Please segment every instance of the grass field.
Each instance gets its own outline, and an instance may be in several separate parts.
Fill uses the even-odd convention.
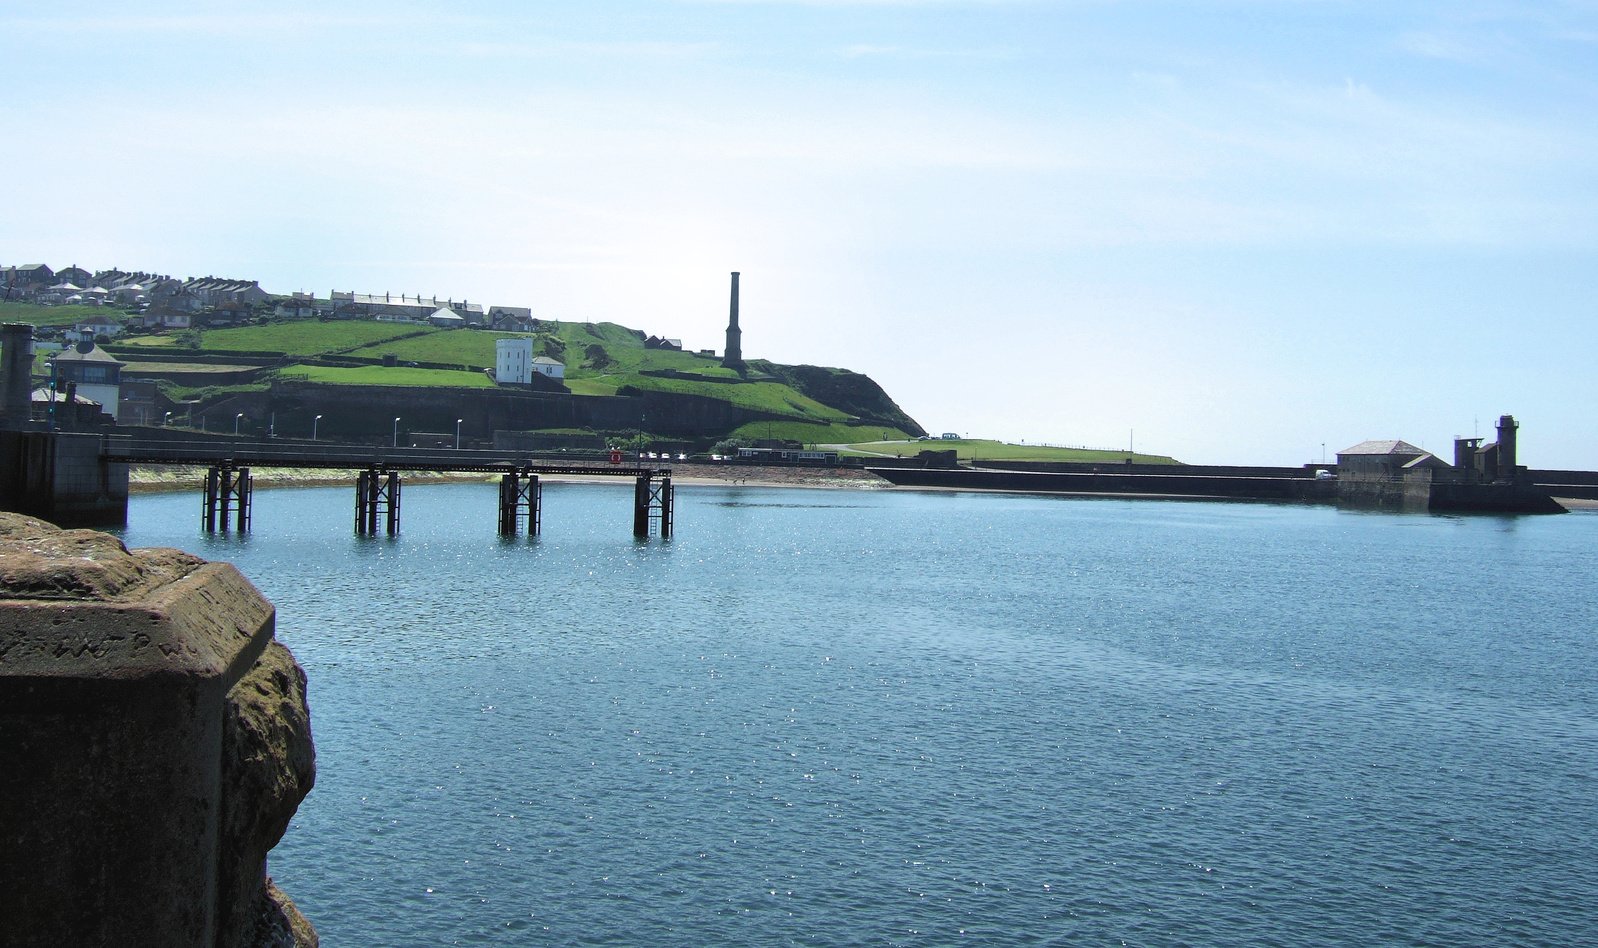
[[[126,363],[122,375],[131,377],[167,373],[212,374],[224,374],[259,369],[257,366],[183,362],[176,360],[168,362],[142,361]]]
[[[850,445],[863,440],[886,437],[901,441],[909,435],[897,429],[878,426],[857,426],[839,423],[826,424],[784,421],[769,422],[752,422],[741,426],[732,433],[732,437],[753,441],[773,439],[793,441],[808,445],[835,444]]]
[[[125,310],[115,306],[96,306],[74,305],[47,306],[17,301],[0,301],[0,322],[28,323],[37,327],[54,326],[68,326],[95,316],[106,316],[119,320],[127,316]]]
[[[956,450],[959,460],[1014,461],[1097,462],[1125,463],[1129,457],[1135,464],[1176,464],[1181,463],[1169,457],[1119,451],[1017,444],[988,440],[957,440],[902,441],[896,440],[850,443],[845,453],[872,456],[912,457],[923,451]]]
[[[277,352],[293,356],[310,356],[342,351],[417,332],[419,327],[404,324],[382,323],[371,321],[337,321],[297,320],[291,322],[208,330],[202,332],[201,349],[209,351]]]
[[[282,371],[280,378],[301,379],[314,382],[353,385],[376,385],[455,388],[493,388],[495,384],[480,372],[440,370],[419,368],[374,366],[339,367],[297,365]]]
[[[604,378],[612,380],[609,390],[598,390],[584,394],[608,393],[623,384],[634,384],[629,377],[646,370],[668,370],[731,378],[737,375],[710,359],[679,351],[645,349],[639,335],[615,323],[549,323],[545,324],[565,347],[558,359],[566,365],[566,379]],[[375,341],[349,354],[373,358],[391,354],[402,361],[481,366],[494,366],[496,359],[496,340],[526,335],[480,330],[429,329],[403,339]],[[586,368],[587,349],[595,344],[603,348],[611,363],[600,368]]]

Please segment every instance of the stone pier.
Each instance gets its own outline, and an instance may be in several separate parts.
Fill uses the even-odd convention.
[[[236,569],[173,550],[127,550],[109,534],[61,529],[26,516],[0,513],[0,929],[6,946],[160,946],[164,948],[316,945],[315,931],[265,874],[267,857],[315,779],[304,674],[274,636],[275,610]]]

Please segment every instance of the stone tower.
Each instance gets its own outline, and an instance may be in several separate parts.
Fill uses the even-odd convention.
[[[731,283],[730,316],[727,330],[724,356],[721,365],[741,372],[745,369],[741,354],[741,331],[739,327],[739,272],[731,272]]]

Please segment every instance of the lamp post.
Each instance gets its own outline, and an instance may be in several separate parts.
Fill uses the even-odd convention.
[[[393,446],[397,448],[398,444],[398,429],[401,418],[396,416],[393,423]]]
[[[171,423],[171,419],[173,412],[167,410],[164,415],[163,427],[170,427]]]
[[[463,420],[458,418],[456,422],[455,450],[459,450],[461,445],[461,427]]]
[[[235,420],[235,436],[239,435],[241,422],[244,415],[243,413],[237,413]]]
[[[53,357],[47,363],[50,377],[49,388],[50,397],[48,415],[48,430],[53,431],[57,430],[57,394],[59,386],[58,373],[58,364]]]
[[[320,420],[323,416],[319,414],[314,417],[313,422],[312,438],[313,442],[317,440],[317,434]]]

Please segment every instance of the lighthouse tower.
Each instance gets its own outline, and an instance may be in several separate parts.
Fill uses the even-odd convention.
[[[725,350],[721,365],[741,373],[746,369],[741,354],[741,331],[739,327],[739,272],[731,272],[730,318],[726,334]]]

